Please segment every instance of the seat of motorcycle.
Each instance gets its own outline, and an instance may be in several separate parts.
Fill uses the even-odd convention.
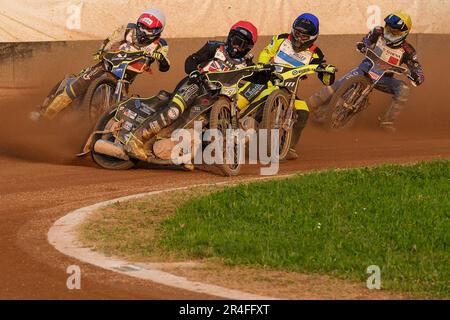
[[[164,90],[161,90],[157,95],[158,99],[163,100],[169,100],[171,98],[172,94]]]

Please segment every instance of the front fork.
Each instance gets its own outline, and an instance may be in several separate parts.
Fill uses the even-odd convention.
[[[355,110],[351,110],[356,113],[357,113],[363,110],[367,103],[364,103],[370,93],[374,88],[376,84],[377,83],[375,83],[366,88],[362,93],[357,99],[353,105],[359,107]]]
[[[283,130],[288,131],[293,127],[294,123],[294,117],[295,103],[295,99],[296,101],[295,95],[291,95],[289,106],[288,110],[286,111],[285,120],[283,124],[282,125]],[[276,119],[277,123],[279,120],[280,119]],[[277,115],[277,117],[279,116],[281,112]]]
[[[125,81],[121,79],[117,81],[117,83],[114,94],[114,100],[118,103],[120,102],[122,98],[122,94],[123,88],[125,84]]]

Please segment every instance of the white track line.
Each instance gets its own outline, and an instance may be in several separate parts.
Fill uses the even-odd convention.
[[[262,180],[266,180],[269,178],[257,178],[257,179],[209,184],[201,184],[188,187],[172,188],[156,191],[123,197],[98,203],[90,206],[78,209],[67,214],[55,222],[49,230],[47,237],[49,243],[62,253],[83,262],[88,263],[107,270],[150,281],[164,285],[227,299],[242,300],[272,300],[276,298],[270,297],[262,296],[222,287],[189,280],[184,277],[177,276],[161,270],[156,266],[159,264],[131,264],[131,263],[116,257],[108,257],[98,252],[93,251],[89,248],[83,247],[78,238],[77,229],[85,220],[97,210],[108,206],[114,203],[127,201],[173,191],[186,190],[192,188],[210,186],[215,186]],[[285,178],[293,175],[276,176],[276,178]]]

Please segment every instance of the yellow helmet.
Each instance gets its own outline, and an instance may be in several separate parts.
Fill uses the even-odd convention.
[[[412,28],[412,21],[411,17],[407,14],[401,11],[397,11],[387,16],[384,20],[386,24],[384,33],[384,37],[388,45],[394,46],[398,46],[402,44],[409,34]]]

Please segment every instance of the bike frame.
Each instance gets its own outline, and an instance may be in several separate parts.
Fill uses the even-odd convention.
[[[148,65],[149,63],[149,58],[145,56],[145,52],[141,50],[134,52],[129,52],[122,50],[118,51],[110,51],[106,53],[103,59],[105,65],[111,74],[117,78],[117,82],[113,97],[117,103],[121,102],[123,89],[125,85],[130,84],[130,81],[125,79],[128,70],[137,72],[141,71],[130,67],[133,63],[143,62],[143,66]],[[112,66],[109,69],[108,66]]]
[[[256,71],[261,70],[254,67],[247,67],[237,70],[227,71],[221,72],[217,72],[209,73],[205,74],[207,78],[209,83],[213,85],[219,85],[220,89],[219,95],[227,98],[230,100],[231,106],[232,125],[233,129],[239,129],[239,111],[237,105],[238,96],[239,92],[239,83],[243,80],[253,75]],[[220,76],[237,73],[238,70],[238,74],[242,72],[244,73],[238,78],[234,80],[230,83],[226,83],[220,80]],[[248,71],[247,73],[243,72]]]
[[[362,101],[368,97],[368,96],[374,89],[378,83],[387,73],[402,74],[408,74],[408,69],[403,67],[394,65],[387,62],[378,57],[375,52],[370,49],[367,49],[365,57],[371,62],[372,66],[366,74],[372,81],[372,84],[364,90],[358,99],[356,100],[355,105],[360,105]]]
[[[275,64],[275,71],[274,73],[277,78],[274,84],[278,89],[284,89],[288,91],[290,95],[289,107],[287,112],[286,121],[283,125],[283,129],[287,131],[292,128],[294,123],[293,118],[295,106],[296,95],[300,81],[303,76],[306,76],[317,72],[320,66],[321,65],[315,64],[307,65],[295,68],[288,66],[279,64]]]

